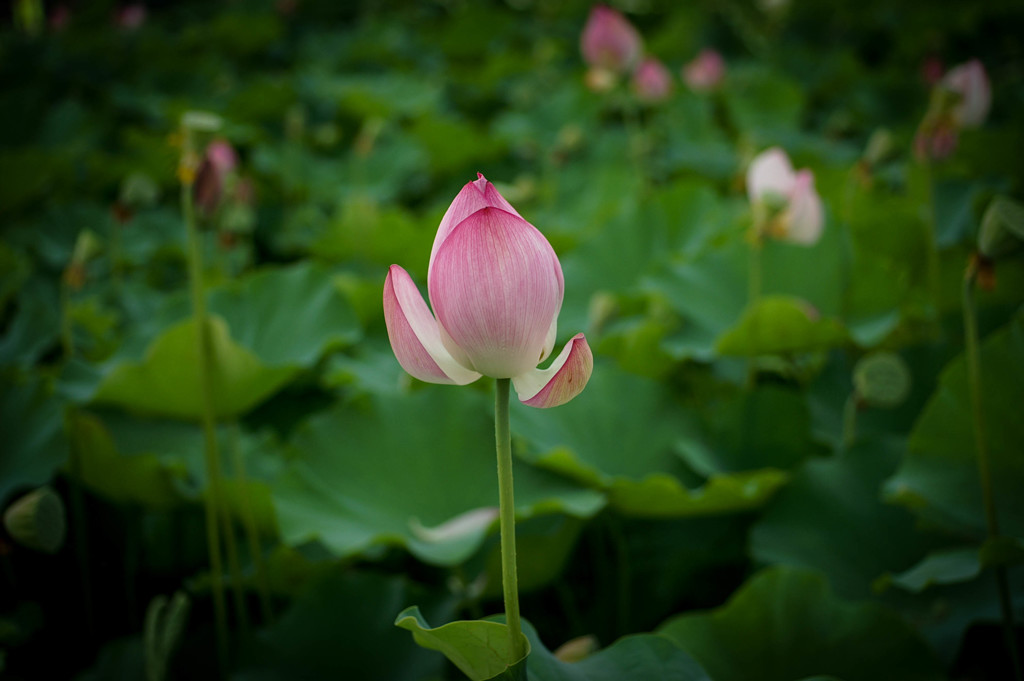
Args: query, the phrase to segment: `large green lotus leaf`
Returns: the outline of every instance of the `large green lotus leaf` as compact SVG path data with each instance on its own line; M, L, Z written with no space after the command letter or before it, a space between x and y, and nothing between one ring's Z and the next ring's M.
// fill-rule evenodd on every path
M537 590L551 583L564 573L566 564L575 548L583 526L583 520L565 515L536 517L516 524L517 582L520 594ZM500 536L490 538L482 554L483 570L486 575L481 598L501 599L502 592Z
M32 278L16 293L13 317L0 334L0 365L11 365L30 367L50 348L57 344L60 328L60 318L57 287L52 282L38 278Z
M359 338L360 332L353 313L344 298L340 296L328 271L309 262L283 268L263 270L210 292L209 311L224 318L230 329L232 338L270 366L295 366L308 367L315 363L323 352L332 345L352 343Z
M354 341L360 333L354 315L325 270L308 262L290 267L264 270L209 292L210 322L214 353L214 409L219 418L239 415L249 410L289 381L299 370L315 363L323 352L333 345ZM178 299L168 301L154 317L178 322L166 328L150 323L126 341L123 348L102 366L85 368L86 377L75 388L76 398L103 404L113 404L137 411L189 419L200 418L202 406L195 323L190 319L180 320L186 312ZM135 357L143 346L146 354Z
M475 389L428 386L411 394L379 397L364 403L338 406L309 420L296 434L290 445L296 457L285 473L271 484L281 535L286 543L299 544L317 539L338 556L357 554L377 545L402 545L427 562L448 565L460 563L477 550L495 522L498 499L492 413L487 400ZM517 514L522 517L561 512L587 518L604 506L603 496L544 471L520 464L515 473ZM529 409L515 406L513 412Z
M529 643L529 652L524 669L522 663L509 669L506 661L509 639L503 616L480 620L455 622L435 628L430 627L415 607L400 614L396 624L413 632L417 642L432 649L456 655L449 658L472 679L479 681L487 679L527 679L531 681L620 681L624 679L671 679L681 681L710 681L710 677L692 657L677 647L666 637L656 634L641 634L624 637L613 644L576 662L565 662L546 648L529 622L521 621L523 634Z
M394 622L397 627L411 631L417 644L424 648L441 652L472 681L500 680L505 681L526 681L525 658L513 654L512 641L509 628L502 622L483 620L459 620L431 628L415 605L400 612ZM529 655L529 642L521 632L519 637Z
M881 503L880 486L898 464L902 450L902 440L873 439L860 442L839 456L809 461L794 475L790 483L767 508L751 529L751 552L757 561L772 564L778 563L821 570L839 594L846 597L868 597L872 592L872 584L884 574L908 569L935 545L935 541L917 530L913 516L904 509Z
M679 331L665 340L665 349L679 359L692 358L707 361L716 358L715 343L721 334L736 323L748 301L747 261L749 255L745 246L737 240L721 248L708 250L694 257L686 259L672 265L666 274L655 279L650 286L668 300L670 305L682 316L682 325Z
M406 265L411 272L426 271L427 259L440 216L436 223L414 218L408 211L396 206L384 206L367 196L351 196L310 246L310 251L315 257L335 261L346 261L357 260L362 263L379 265L382 272L386 272L387 265L398 262Z
M692 657L677 647L666 637L656 634L639 634L623 637L608 647L590 655L577 662L565 662L558 658L543 645L533 627L527 622L523 622L523 630L530 642L532 651L527 661L528 681L624 681L628 679L661 679L677 681L712 681L710 677Z
M155 453L151 452L135 456L123 456L118 452L112 435L102 420L95 415L84 412L77 412L69 416L69 431L75 442L77 460L75 468L83 483L95 492L112 501L141 504L150 508L165 508L175 505L181 498L178 487L179 481L187 475L187 469L183 462L168 465Z
M20 488L42 485L49 481L57 469L68 457L68 446L64 431L64 405L52 396L43 381L32 380L22 383L12 383L6 377L0 383L0 430L3 434L3 452L0 456L0 504L12 492Z
M818 351L841 345L846 341L846 334L841 324L835 319L823 318L805 302L796 298L780 296L764 296L745 310L737 324L718 337L715 346L718 353L728 356L750 356Z
M791 681L817 675L831 675L850 681L937 681L943 678L942 670L926 645L894 611L875 603L853 603L840 600L830 592L825 578L816 573L797 569L776 567L767 569L754 576L722 607L714 611L679 615L666 623L658 630L696 659L716 681Z
M973 580L980 575L982 567L979 548L975 547L947 549L930 553L919 562L908 569L887 578L885 583L890 583L917 594L934 585L956 584Z
M736 127L752 138L757 146L765 146L791 138L799 128L801 112L804 104L803 87L797 82L774 70L749 64L730 69L727 87L724 91L724 101Z
M737 212L736 205L722 201L707 182L688 179L667 185L642 200L639 191L629 194L631 187L623 184L616 192L621 196L615 208L602 218L606 222L601 229L581 238L581 243L562 258L566 282L572 282L566 292L566 300L559 320L560 328L585 328L592 295L599 292L617 294L630 293L644 286L645 278L663 268L674 251L696 252L734 224ZM637 224L644 224L644 229L638 231Z
M196 325L193 320L186 320L171 327L152 344L142 362L121 364L104 377L93 397L93 403L116 405L135 411L195 420L203 414ZM232 340L225 321L217 316L209 319L215 370L213 385L213 400L215 413L222 418L242 413L274 392L292 376L295 370L287 367L268 368L252 353Z
M795 468L810 456L819 453L820 448L812 442L810 417L804 397L794 390L772 385L762 385L751 391L736 391L728 394L703 398L702 405L707 407L701 414L702 430L701 437L688 439L682 442L678 450L683 459L697 472L705 476L771 468L789 470Z
M965 359L961 354L943 370L938 387L911 432L907 453L895 475L886 482L885 491L891 500L905 505L923 518L954 531L981 537L986 531L975 446L975 439ZM1020 492L1024 484L1024 459L1021 455L1021 444L1024 440L1024 420L1019 417L1019 399L1024 381L1024 314L1019 314L1010 324L987 337L980 348L982 409L996 508L1002 533L1012 537L1024 538L1024 499Z
M704 481L685 465L678 452L681 442L696 436L692 421L657 383L626 374L607 365L597 365L586 389L570 403L550 411L517 410L513 415L513 431L528 445L524 456L536 464L607 492L613 505L627 514L656 517L722 513L748 509L762 504L784 480L785 474L771 469L713 476Z
M927 197L923 190L926 180L913 172L905 192L895 193L883 188L865 190L858 187L851 193L846 214L853 254L853 260L848 292L849 315L863 324L876 320L895 307L906 308L928 294L928 225L922 218Z
M684 319L680 331L666 340L665 348L676 357L709 360L717 356L715 343L722 334L737 324L749 302L749 271L752 256L749 244L737 234L726 243L673 263L665 274L658 275L650 283ZM834 316L840 313L842 288L841 237L839 230L827 228L820 242L810 247L768 240L761 250L762 296L781 295L795 297L805 301L824 317Z
M687 91L681 91L655 111L656 117L651 128L658 132L664 132L668 139L663 155L658 153L653 162L663 161L672 171L689 171L718 180L726 180L736 172L738 163L736 148L728 139L724 131L714 119L715 109L712 99Z
M488 135L474 124L450 115L439 115L435 112L419 118L413 124L412 133L429 155L431 167L434 171L441 173L465 169L471 173L470 167L477 163L479 167L486 167L504 152L504 143Z
M431 619L446 620L455 614L455 601L449 596L429 591L402 578L339 570L335 567L326 569L300 592L288 610L243 648L237 672L230 677L235 681L281 681L325 679L379 679L391 681L421 681L439 676L443 663L442 656L418 647L407 633L393 626L395 614L411 602L420 603Z
M376 117L387 118L393 116L428 114L438 111L442 82L393 71L382 74L363 74L341 75L334 69L311 68L298 74L299 89L317 99L331 101L349 111L362 117Z

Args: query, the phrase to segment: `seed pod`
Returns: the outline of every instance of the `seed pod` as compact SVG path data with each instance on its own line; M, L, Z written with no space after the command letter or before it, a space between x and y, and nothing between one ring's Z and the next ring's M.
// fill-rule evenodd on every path
M854 385L858 397L867 405L880 408L894 408L900 405L908 396L911 384L911 376L905 362L898 355L888 352L876 352L867 355L858 361L854 369Z
M19 544L28 548L46 553L56 553L63 544L66 533L65 509L60 497L49 487L43 486L23 496L10 505L4 514L4 525L11 538Z

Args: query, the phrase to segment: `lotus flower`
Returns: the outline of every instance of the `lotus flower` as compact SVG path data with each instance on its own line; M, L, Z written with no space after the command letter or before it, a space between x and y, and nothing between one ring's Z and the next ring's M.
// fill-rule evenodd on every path
M629 73L642 56L642 38L633 25L619 12L603 5L596 5L592 9L581 36L581 51L585 61L592 67L617 73Z
M633 75L632 83L634 91L641 100L649 102L661 101L667 98L671 92L672 88L671 76L667 68L657 59L648 57L639 65Z
M761 214L764 234L809 246L819 240L823 227L823 210L821 200L814 187L814 177L810 170L804 169L795 172L788 157L782 149L775 147L764 151L753 160L747 171L747 192L756 212ZM769 216L773 207L777 210Z
M524 220L481 173L477 180L466 184L447 210L441 222L430 255L427 282L433 315L407 271L397 265L391 265L384 285L383 304L389 338L398 362L411 376L430 383L465 385L485 375L497 378L511 378L521 401L532 407L551 407L566 403L582 391L593 369L593 356L582 332L573 337L546 370L536 366L551 354L555 343L557 319L563 299L564 283L559 260L547 240L534 226Z
M690 88L697 92L709 92L718 87L725 75L725 62L719 53L712 49L703 49L694 59L684 66L682 74L683 79Z
M969 128L977 127L983 124L991 107L991 87L984 67L979 60L974 59L951 69L942 79L940 87L959 95L960 99L952 108L951 112L954 120L960 127Z

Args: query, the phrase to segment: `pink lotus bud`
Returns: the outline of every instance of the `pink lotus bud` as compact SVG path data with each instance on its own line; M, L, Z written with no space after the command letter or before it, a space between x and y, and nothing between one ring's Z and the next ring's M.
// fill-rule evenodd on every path
M973 59L950 70L943 78L940 85L947 90L960 95L960 100L953 106L952 113L954 120L959 126L967 128L977 127L983 124L991 107L991 87L984 67L979 60Z
M603 5L596 5L592 9L581 36L581 51L584 59L589 65L619 73L628 73L640 59L642 51L642 38L633 25L619 12Z
M219 139L213 141L208 144L202 161L197 172L193 189L195 203L203 213L208 215L214 212L222 200L226 178L237 166L237 156L233 148L226 140Z
M214 167L215 169L224 174L233 170L237 167L238 161L236 152L228 141L222 139L218 139L210 142L207 147L206 152L206 157Z
M710 49L704 49L694 59L684 66L682 74L683 79L690 88L697 92L706 92L711 91L718 87L725 75L725 62L717 51Z
M805 245L811 245L819 239L823 228L824 220L821 200L814 187L814 177L810 170L804 169L795 172L788 157L782 149L775 147L761 153L750 164L747 175L747 189L749 198L757 213L761 214L764 222L763 229L770 236ZM778 207L777 211L769 220L766 216L772 206Z
M433 314L411 278L401 266L392 265L384 283L383 304L389 339L398 361L409 374L426 382L465 385L484 375L511 379L521 401L531 406L548 407L566 403L582 391L593 369L593 355L582 333L572 338L548 369L540 370L536 365L552 354L565 286L559 260L543 235L531 224L524 220L481 173L476 180L465 185L441 220L430 256L427 283Z
M633 75L632 85L635 93L642 101L653 102L662 101L668 97L672 89L672 80L669 71L661 62L654 58L646 58L638 67Z
M147 16L147 12L145 6L141 4L132 4L121 7L117 12L115 18L115 24L120 28L127 31L133 31L138 29L145 23Z

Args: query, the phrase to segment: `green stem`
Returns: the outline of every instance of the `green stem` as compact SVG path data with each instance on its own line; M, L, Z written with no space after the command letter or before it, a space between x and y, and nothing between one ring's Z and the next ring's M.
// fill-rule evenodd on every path
M246 597L239 555L231 513L224 490L223 485L218 493L219 500L218 505L222 531L224 535L228 566L232 587L235 616L244 638L248 634L249 626L249 619L246 604Z
M232 427L232 444L233 466L240 489L240 498L243 523L246 531L249 551L256 576L257 587L259 592L261 611L264 624L269 624L272 618L272 610L269 584L263 560L261 545L248 483L244 460L238 440L238 426L236 422Z
M205 501L207 541L211 564L211 582L217 637L218 654L221 671L226 673L228 658L228 634L218 522L219 510L221 503L221 471L215 425L213 386L211 371L213 360L212 340L208 323L202 277L202 261L200 237L196 226L191 181L182 182L181 200L188 240L188 264L193 311L197 333L198 357L198 369L200 374L205 463L208 480L208 488Z
M975 439L975 447L987 529L990 540L996 540L999 536L999 530L990 463L988 455L982 396L979 341L974 296L974 288L977 277L977 265L973 259L964 278L963 291L963 315L965 339L965 353ZM1004 630L1009 654L1017 681L1023 678L1020 657L1017 649L1012 602L1006 565L996 565L995 570Z
M510 648L513 660L521 659L526 653L522 641L518 596L515 537L515 515L511 441L509 422L509 404L510 378L496 379L496 401L495 428L499 489L499 513L503 592L507 624L510 636Z

